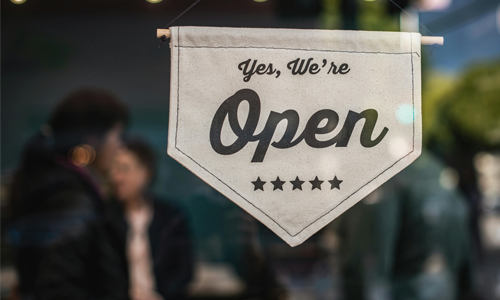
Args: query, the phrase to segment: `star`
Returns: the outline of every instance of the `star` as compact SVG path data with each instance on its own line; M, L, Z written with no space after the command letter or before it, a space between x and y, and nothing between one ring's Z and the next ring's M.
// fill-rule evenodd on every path
M325 181L320 181L317 176L316 176L314 180L313 181L309 181L312 185L312 190L316 189L316 188L320 190L321 190L321 184Z
M278 176L276 180L275 181L271 181L271 182L274 186L273 191L277 189L279 189L283 191L283 187L282 187L285 182L286 181L281 181Z
M261 181L260 177L258 177L256 181L252 181L252 182L254 185L254 191L258 190L259 189L263 191L264 191L263 187L266 182L265 181Z
M302 184L306 181L301 181L298 177L298 175L294 181L289 181L292 183L293 187L292 191L293 190L298 189L302 190Z
M338 180L336 176L335 176L333 180L329 180L329 181L331 185L331 189L332 189L336 188L340 190L340 185L343 181L342 180Z

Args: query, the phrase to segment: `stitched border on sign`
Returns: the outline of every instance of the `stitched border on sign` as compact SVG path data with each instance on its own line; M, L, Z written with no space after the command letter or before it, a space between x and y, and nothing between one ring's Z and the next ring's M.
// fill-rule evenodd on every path
M368 54L392 54L396 55L403 54L417 54L420 58L420 54L417 52L375 52L353 51L331 50L312 49L290 48L266 47L258 47L250 46L242 47L244 46L239 47L205 46L184 46L176 45L173 47L182 48L196 48L219 49L257 49L280 50L291 50L304 51L327 52L345 53Z
M178 88L177 97L177 119L175 133L175 148L201 168L211 175L223 184L242 199L244 200L270 219L291 237L295 237L341 205L343 203L362 189L402 160L414 152L415 142L415 116L414 93L414 78L413 53L420 57L420 56L417 52L413 52L412 37L410 33L410 52L393 53L379 52L365 52L345 51L325 50L303 49L281 48L255 47L221 47L189 46L180 46L180 41L179 26L178 29L177 35L178 41L178 45L173 46L178 48L177 84ZM179 109L180 63L180 48L240 48L257 48L261 49L284 50L316 51L331 52L338 52L362 54L410 54L412 71L412 89L413 125L412 149L409 153L402 157L390 166L381 172L372 179L367 182L332 208L314 220L297 233L293 235L284 228L270 216L263 211L237 192L218 177L181 150L177 146L177 137L179 114Z

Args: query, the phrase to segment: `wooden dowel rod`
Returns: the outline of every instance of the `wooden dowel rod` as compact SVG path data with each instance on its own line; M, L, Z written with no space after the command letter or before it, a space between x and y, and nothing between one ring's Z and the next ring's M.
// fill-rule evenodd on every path
M421 45L443 45L444 43L444 37L440 36L421 36Z
M164 34L168 40L169 37L170 39L170 29L157 29L157 38L161 38Z
M422 36L421 39L421 45L435 45L435 44L439 45L443 45L444 43L444 38L441 36ZM157 38L161 38L165 34L166 38L170 38L170 29L157 29Z

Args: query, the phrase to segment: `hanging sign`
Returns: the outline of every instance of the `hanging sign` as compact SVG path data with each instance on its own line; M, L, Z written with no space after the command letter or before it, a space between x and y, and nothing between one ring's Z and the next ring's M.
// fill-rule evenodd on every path
M267 226L289 244L297 246L415 160L421 154L421 113L420 34L414 33L307 30L192 27L171 27L171 82L168 154Z

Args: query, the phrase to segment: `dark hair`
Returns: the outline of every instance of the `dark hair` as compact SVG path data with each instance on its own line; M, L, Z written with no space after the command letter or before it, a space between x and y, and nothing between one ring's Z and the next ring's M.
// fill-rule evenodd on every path
M77 145L86 142L85 139L92 135L99 139L103 137L107 131L117 124L121 124L126 125L128 121L128 110L115 96L103 90L93 89L84 89L75 92L67 96L54 110L50 117L48 124L53 132L54 144L56 152L66 154L68 150Z
M127 150L134 154L141 164L147 168L151 175L150 183L153 183L156 173L156 156L154 151L150 145L142 139L137 137L129 137L125 139L124 143Z
M19 169L15 173L12 185L10 204L14 216L20 216L46 209L47 202L39 201L47 196L47 191L64 182L66 178L59 178L66 173L60 171L54 156L61 155L66 156L71 148L86 142L89 135L101 140L105 134L117 124L121 123L125 126L128 121L128 112L126 107L118 101L116 97L105 91L93 89L84 89L71 94L61 101L53 111L47 124L24 145Z

